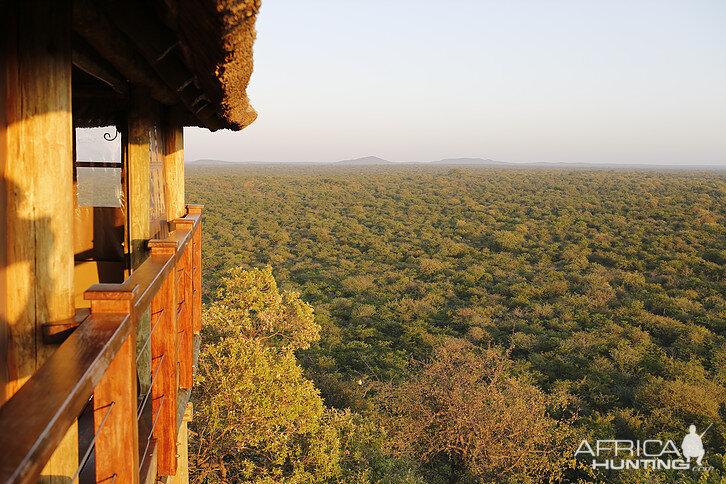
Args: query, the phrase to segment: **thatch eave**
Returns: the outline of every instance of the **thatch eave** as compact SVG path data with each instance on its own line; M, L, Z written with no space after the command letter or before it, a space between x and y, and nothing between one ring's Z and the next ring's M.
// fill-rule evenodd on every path
M149 3L138 0L104 0L97 2L74 0L74 28L84 52L78 52L76 65L113 87L116 92L127 91L121 83L126 80L131 88L137 87L148 89L152 98L185 114L177 117L186 125L203 126L211 130L222 129L240 130L254 121L257 115L250 105L246 90L252 71L252 50L255 38L255 20L260 8L260 0L155 0Z

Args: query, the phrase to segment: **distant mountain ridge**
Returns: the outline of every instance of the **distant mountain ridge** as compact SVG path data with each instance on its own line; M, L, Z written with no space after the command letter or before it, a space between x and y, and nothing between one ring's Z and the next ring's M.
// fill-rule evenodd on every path
M369 156L360 158L345 160L335 162L335 164L342 165L370 165L389 164L393 163L393 162L374 156Z
M245 163L249 163L250 162L245 162L227 161L223 160L205 159L199 159L197 160L189 161L185 161L185 164L204 165L225 165Z
M448 165L489 165L496 164L496 165L511 164L510 163L488 159L478 158L447 158L439 160L427 162L410 162L408 163L425 164ZM337 165L371 165L392 164L397 163L375 156L368 156L359 158L340 161L333 163Z
M455 165L465 165L498 164L511 164L507 162L497 161L489 159L475 158L448 158L444 159L430 162L430 164Z

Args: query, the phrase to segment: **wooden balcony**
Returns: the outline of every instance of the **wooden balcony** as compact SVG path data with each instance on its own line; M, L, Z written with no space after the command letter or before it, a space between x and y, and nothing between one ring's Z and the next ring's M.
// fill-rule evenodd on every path
M177 435L191 389L201 326L201 206L188 205L186 217L173 221L169 238L149 241L150 256L122 284L95 284L85 292L85 298L91 301L91 309L59 328L48 328L47 337L67 337L57 350L0 409L0 483L35 483L47 462L72 425L79 424L78 470L69 482L135 483L153 482L156 476L171 476L177 473ZM86 442L81 442L81 425L88 427ZM143 323L149 330L139 332Z

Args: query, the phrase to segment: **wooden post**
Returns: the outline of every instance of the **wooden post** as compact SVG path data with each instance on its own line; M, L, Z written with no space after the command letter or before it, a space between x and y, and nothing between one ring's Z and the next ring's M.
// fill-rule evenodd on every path
M138 427L136 423L136 406L137 402L135 361L136 357L136 346L135 336L130 334L94 391L94 427L97 437L95 448L96 482L112 484L115 475L116 482L135 484L139 483L139 460Z
M193 234L189 234L191 239L183 253L178 256L177 266L180 279L177 293L179 310L177 322L178 335L181 340L179 344L179 382L180 388L191 389L193 385L193 353L194 349L193 304L193 282L192 277L193 263ZM175 229L190 232L194 229L192 219L177 219L174 223Z
M130 248L131 270L137 269L148 256L146 244L150 237L151 176L150 169L150 135L154 120L151 106L153 102L147 92L135 87L131 92L128 120L127 167L127 183L128 237ZM148 311L139 317L136 327L137 348L144 348L138 359L138 373L141 393L146 393L150 385L152 372L149 346L144 347L143 342L147 340L150 332L150 315Z
M137 89L133 88L128 119L128 144L127 153L128 175L127 185L128 189L128 207L129 229L131 244L131 261L132 269L137 268L147 257L146 243L151 236L150 231L150 131L153 124L149 106L152 102L150 97Z
M165 127L164 138L165 169L166 209L167 220L170 222L185 215L186 211L184 202L185 196L184 159L183 150L183 127L178 125L169 125Z
M168 479L167 484L189 484L188 453L188 423L192 420L193 414L193 406L192 402L189 402L185 410L179 432L178 439L178 458L177 473L175 476Z
M2 256L4 260L3 293L7 340L6 358L2 365L7 371L6 397L12 395L55 350L57 346L46 346L42 340L42 324L71 319L74 315L72 226L73 220L71 80L71 2L67 0L54 1L29 0L21 2L3 2L0 33L3 49L0 55L4 58L0 96L3 100L4 135L0 140L5 160L0 166L0 175L5 189L1 191L5 242ZM71 476L78 462L77 429L74 424L44 471L47 482L61 481Z
M135 484L139 483L139 448L137 415L136 344L135 333L132 331L117 354L99 383L94 390L93 402L94 412L94 430L97 435L95 446L95 473L97 483L110 483L114 481ZM133 315L133 292L109 291L108 293L98 294L91 301L91 314L110 313L127 313Z
M177 391L178 385L177 362L177 334L176 271L171 271L152 301L151 308L151 322L156 327L151 336L151 351L152 371L158 374L152 386L152 409L153 435L157 442L157 475L162 476L172 476L176 474L177 458L176 438L177 430ZM171 255L175 257L177 246L176 242L153 240L148 242L153 255Z
M202 323L202 253L201 222L197 226L192 241L192 299L193 303L192 316L194 332L196 335L201 331ZM201 216L203 205L187 205L187 214Z
M43 348L40 328L43 323L66 320L74 317L72 228L73 206L72 173L73 166L72 151L70 17L70 3L65 0L49 3L37 0L23 2L9 2L3 15L9 14L9 24L17 23L17 36L6 60L5 107L7 163L2 174L5 180L7 237L6 258L7 309L11 343L11 394L21 385L51 352Z
M14 36L15 30L9 25L12 15L6 15L4 19L0 19L0 234L7 234L7 196L5 176L6 168L8 162L7 157L6 89L6 80L10 67L10 43L7 37ZM8 370L8 329L6 273L7 259L6 236L0 236L0 406L7 400L9 379ZM2 6L6 8L4 2Z

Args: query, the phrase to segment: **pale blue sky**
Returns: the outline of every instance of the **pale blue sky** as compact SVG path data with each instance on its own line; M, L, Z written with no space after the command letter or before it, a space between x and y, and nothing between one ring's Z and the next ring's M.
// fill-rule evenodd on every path
M242 161L331 161L373 155L396 161L424 161L452 157L479 157L516 162L596 162L682 164L726 164L726 0L452 0L444 1L372 0L263 0L255 49L255 69L248 93L260 116L254 124L239 133L186 130L187 161L203 158Z

